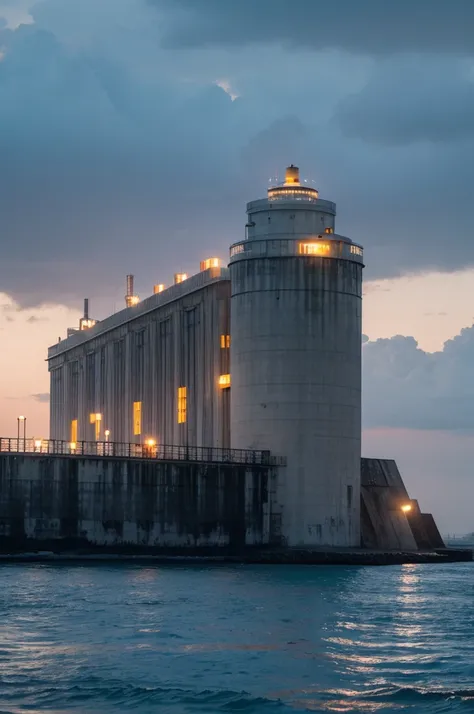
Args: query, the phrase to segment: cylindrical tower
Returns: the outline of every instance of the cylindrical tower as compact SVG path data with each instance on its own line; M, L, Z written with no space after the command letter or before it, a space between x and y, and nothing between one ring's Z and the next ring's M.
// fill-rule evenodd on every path
M319 198L317 191L300 183L298 167L287 168L285 184L269 189L267 198L247 204L246 239L230 247L230 270L232 291L231 308L231 439L233 448L271 449L272 454L286 457L287 466L279 471L276 503L282 510L281 532L288 546L360 546L361 374L361 310L363 250L349 239L334 233L336 204Z

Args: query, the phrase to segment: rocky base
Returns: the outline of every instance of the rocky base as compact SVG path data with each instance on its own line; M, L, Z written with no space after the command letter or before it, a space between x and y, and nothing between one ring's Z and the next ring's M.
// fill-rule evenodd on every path
M148 564L240 564L285 565L316 565L369 566L412 564L435 564L455 562L468 562L473 560L473 550L458 548L449 548L425 551L386 551L355 549L300 549L296 548L278 549L253 549L240 553L222 552L217 549L207 550L183 549L179 552L174 549L142 548L137 546L95 547L72 549L55 544L54 549L37 549L37 544L30 549L8 548L6 543L0 546L0 563L22 562L61 563L93 563L116 562Z

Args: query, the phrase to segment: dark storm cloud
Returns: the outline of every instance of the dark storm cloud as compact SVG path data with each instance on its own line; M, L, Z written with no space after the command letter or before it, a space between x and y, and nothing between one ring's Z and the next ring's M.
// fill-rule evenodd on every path
M446 342L442 351L434 353L427 353L420 349L413 337L397 336L365 343L363 347L363 422L365 428L384 427L457 431L474 431L474 326L462 330L460 334Z
M207 47L215 45L241 45L265 42L281 42L296 48L309 47L318 50L335 48L357 53L380 55L406 51L427 52L474 53L474 3L470 0L394 0L387 2L380 0L303 0L291 3L286 0L173 0L149 0L150 4L171 12L165 15L165 43L171 47Z
M474 84L471 64L449 58L411 56L406 58L382 62L365 87L358 93L344 98L337 107L335 118L346 136L361 139L369 143L391 145L403 145L424 141L440 143L474 138Z
M474 263L471 210L474 163L472 159L470 77L462 59L449 56L439 59L428 53L438 36L440 52L454 50L449 41L461 3L427 3L434 11L428 23L413 22L425 6L414 2L405 34L394 32L393 49L412 49L406 34L418 32L419 49L427 54L371 60L341 53L289 52L276 45L263 48L264 36L247 48L166 50L159 43L191 21L220 27L224 8L230 21L237 8L252 36L264 3L252 2L252 14L246 16L246 3L159 2L153 7L141 0L43 0L31 9L35 25L0 31L0 47L6 54L0 62L0 200L2 259L0 263L0 290L11 294L23 304L62 301L79 304L82 296L107 300L107 312L122 301L124 274L135 273L140 294L148 294L155 282L169 282L174 271L196 272L200 259L216 254L226 260L229 245L243 235L246 201L264 195L269 177L281 173L287 162L299 163L306 178L314 179L322 197L338 201L338 230L366 246L367 278L392 276L431 268L449 270ZM297 35L303 7L314 37L332 37L333 33L320 30L322 21L329 22L334 3L293 3L295 18L288 31ZM263 31L281 44L284 6L276 0ZM387 14L382 34L395 29L388 15L404 3L379 3ZM451 18L441 39L435 29L447 4ZM364 41L371 52L388 42L372 35ZM351 36L339 4L342 38ZM217 85L236 87L236 102ZM314 4L320 9L318 24L313 23ZM349 3L345 10L350 14L359 3ZM376 7L369 24L381 15ZM242 25L237 16L236 37Z

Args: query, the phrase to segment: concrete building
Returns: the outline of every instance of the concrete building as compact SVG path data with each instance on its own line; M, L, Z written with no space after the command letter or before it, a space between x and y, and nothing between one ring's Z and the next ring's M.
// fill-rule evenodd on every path
M231 309L232 340L231 345L232 398L231 407L231 445L238 448L267 449L287 457L286 475L279 485L278 496L282 514L282 530L289 545L315 545L354 546L360 543L361 373L361 344L362 248L347 238L335 233L336 204L319 198L317 191L300 183L298 168L292 166L287 169L285 185L269 189L267 198L248 203L247 240L231 246L230 273L232 290Z
M267 198L249 203L245 239L231 246L229 269L219 267L214 257L203 262L199 273L191 277L176 273L174 286L156 285L153 295L141 301L134 293L132 276L127 277L126 309L99 322L89 319L88 307L78 329L50 349L48 356L51 379L51 439L69 442L72 454L78 442L87 441L267 450L288 460L286 468L280 469L272 513L280 513L283 541L290 546L356 546L360 545L361 325L362 248L335 232L335 203L320 199L317 191L300 183L298 168L288 167L283 185L269 189Z
M85 329L80 330L50 348L48 355L50 375L50 438L75 443L82 441L110 441L122 443L140 443L149 440L172 445L211 446L225 448L230 447L229 414L229 390L220 386L221 376L229 374L229 348L221 346L229 331L230 308L230 284L227 268L204 267L201 272L145 299Z

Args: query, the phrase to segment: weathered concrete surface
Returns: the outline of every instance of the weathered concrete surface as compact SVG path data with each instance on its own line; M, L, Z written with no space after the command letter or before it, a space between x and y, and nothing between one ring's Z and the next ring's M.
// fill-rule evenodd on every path
M421 514L418 502L410 498L396 464L394 460L361 458L361 540L363 547L373 549L382 549L412 551L417 550L443 549L445 546L431 514ZM402 505L410 503L411 511L406 514L401 510Z
M178 548L182 549L213 548L243 549L247 546L260 546L269 543L270 503L269 493L272 477L270 470L261 466L134 460L86 457L0 454L0 546L63 541L75 547L83 545L106 546L133 545L145 547Z

